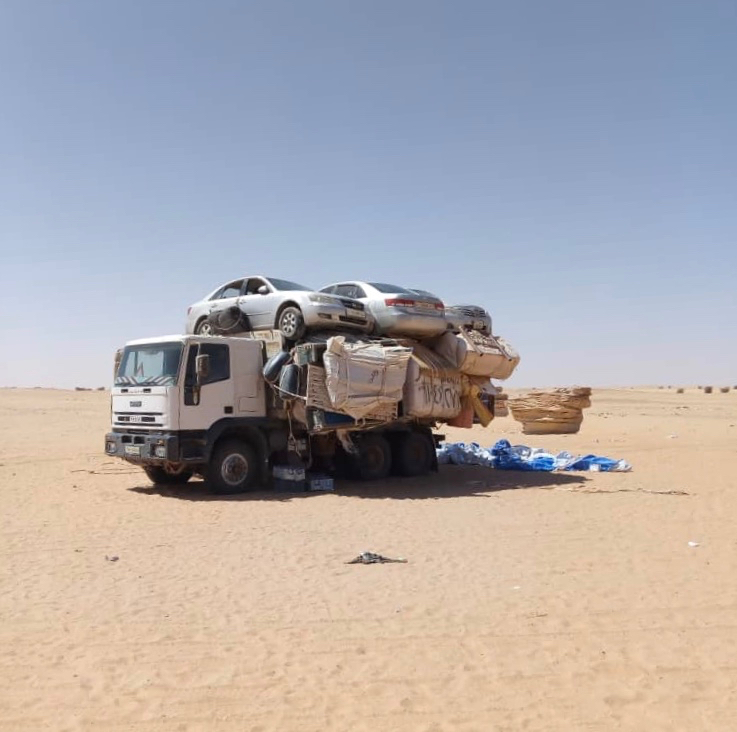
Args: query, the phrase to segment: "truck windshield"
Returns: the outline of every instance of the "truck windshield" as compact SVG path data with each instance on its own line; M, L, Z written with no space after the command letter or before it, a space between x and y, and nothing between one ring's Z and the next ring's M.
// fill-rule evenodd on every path
M158 343L142 345L127 346L124 350L115 380L115 385L176 385L183 348L183 343Z

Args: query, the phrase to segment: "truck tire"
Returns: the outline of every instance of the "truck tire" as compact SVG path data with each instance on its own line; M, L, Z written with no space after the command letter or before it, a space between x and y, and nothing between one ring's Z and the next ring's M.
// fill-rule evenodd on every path
M292 400L299 395L299 371L300 367L294 364L291 364L284 367L281 372L279 382L279 389L281 398L286 401Z
M268 359L262 370L264 378L268 383L275 383L279 378L282 369L292 357L289 351L279 351Z
M304 318L299 308L295 306L287 306L279 313L277 321L277 327L287 340L295 341L299 340L304 334L306 329L304 323Z
M249 444L239 439L227 439L216 446L206 471L206 480L212 492L222 495L235 494L248 491L254 487L258 481L259 467L256 450Z
M360 480L368 481L385 479L390 475L392 463L392 455L390 445L384 436L380 434L366 434L358 444L358 454L355 459L357 476Z
M144 466L144 471L151 482L155 484L165 485L168 484L175 484L179 485L187 483L194 473L188 470L183 469L177 472L167 471L163 466L155 465L150 466Z
M406 477L425 475L431 471L433 465L434 445L430 436L420 432L413 431L399 434L394 442L393 461L395 472L399 475Z
M242 311L239 307L234 305L221 310L217 310L210 313L207 319L210 325L210 335L228 335L243 332L250 330L247 316Z

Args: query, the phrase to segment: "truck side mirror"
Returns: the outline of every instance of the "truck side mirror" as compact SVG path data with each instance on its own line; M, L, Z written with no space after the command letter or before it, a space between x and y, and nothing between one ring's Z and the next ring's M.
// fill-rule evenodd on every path
M267 286L266 285L262 285L258 287L257 292L257 293L261 295L265 295L269 294L269 290Z
M196 356L196 375L198 384L206 380L210 373L210 356L207 354L200 354Z
M114 360L114 378L117 376L119 368L123 353L123 349L121 348L116 350Z

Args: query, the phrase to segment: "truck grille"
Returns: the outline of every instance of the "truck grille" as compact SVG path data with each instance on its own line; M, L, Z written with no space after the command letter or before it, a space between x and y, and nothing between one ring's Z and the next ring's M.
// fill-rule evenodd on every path
M127 425L132 424L141 424L161 426L162 422L163 413L159 413L149 412L145 413L117 412L115 415L115 423Z

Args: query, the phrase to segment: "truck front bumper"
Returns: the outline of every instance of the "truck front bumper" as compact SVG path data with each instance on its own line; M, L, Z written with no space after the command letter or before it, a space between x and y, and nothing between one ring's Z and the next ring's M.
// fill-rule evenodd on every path
M105 435L105 453L110 456L120 457L133 463L180 462L182 458L180 449L179 438L175 435L160 433L148 433L144 434L120 432L112 432Z

